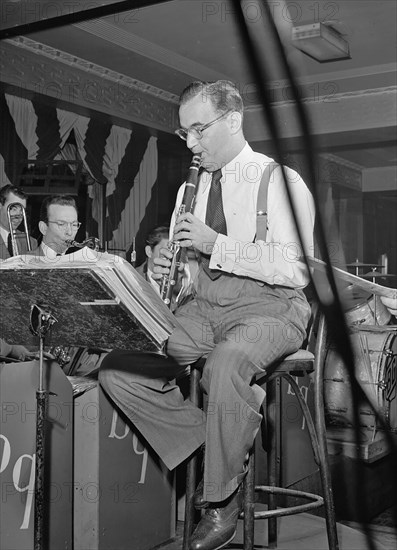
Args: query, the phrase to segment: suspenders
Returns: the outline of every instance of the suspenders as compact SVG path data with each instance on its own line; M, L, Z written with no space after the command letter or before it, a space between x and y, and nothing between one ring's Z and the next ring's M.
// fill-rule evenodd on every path
M275 169L280 166L274 162L267 166L263 173L258 192L257 201L256 235L255 240L261 240L265 241L267 232L267 222L268 218L267 213L267 205L268 189L271 177Z

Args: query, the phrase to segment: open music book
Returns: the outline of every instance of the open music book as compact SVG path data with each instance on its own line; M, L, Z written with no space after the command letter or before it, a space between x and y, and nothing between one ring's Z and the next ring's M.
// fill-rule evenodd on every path
M368 293L392 298L397 298L397 289L389 288L359 277L336 267L332 267L337 286L340 286L341 283L352 285L356 288ZM316 258L308 256L307 259L310 267L314 276L320 277L323 282L327 281L326 268L326 264L322 261Z
M104 349L125 349L136 351L163 353L166 341L176 326L181 326L150 284L140 276L128 262L117 256L84 248L72 254L48 258L32 253L14 257L0 263L1 303L0 335L10 343L22 343L26 345L35 341L29 329L31 305L35 303L47 307L57 320L51 329L49 337L54 344L98 347Z

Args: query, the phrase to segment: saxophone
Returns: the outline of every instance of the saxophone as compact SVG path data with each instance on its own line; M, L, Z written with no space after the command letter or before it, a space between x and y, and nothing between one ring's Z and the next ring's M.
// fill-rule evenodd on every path
M96 237L89 237L84 241L80 243L74 240L72 240L66 241L68 245L68 248L82 248L87 247L96 251L98 251L100 247L100 242L98 238Z
M181 249L180 243L171 239L168 244L168 249L172 252L172 256L170 270L168 274L162 277L160 289L160 295L165 304L170 307L173 293L178 277L178 269L180 265ZM186 212L191 212L193 206L198 179L198 173L201 162L201 155L197 154L193 156L186 179L184 193L181 205L178 210L177 215L178 216Z

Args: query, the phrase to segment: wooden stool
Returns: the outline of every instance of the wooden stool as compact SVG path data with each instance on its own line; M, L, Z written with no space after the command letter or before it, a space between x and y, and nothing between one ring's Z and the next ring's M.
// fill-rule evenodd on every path
M338 550L338 543L331 481L326 444L323 395L323 376L326 335L324 317L320 316L314 354L309 351L301 349L274 366L257 384L266 386L266 419L269 442L269 448L267 456L268 472L268 486L255 486L255 454L253 446L250 454L247 473L244 483L244 550L252 550L254 546L254 519L268 519L268 548L277 548L277 517L302 513L324 505L329 549ZM298 490L286 489L279 486L281 457L279 439L281 416L281 383L282 377L291 385L306 421L309 433L315 460L319 467L323 496ZM315 420L314 422L308 407L293 376L299 376L314 372L314 398ZM254 491L268 493L268 510L260 512L255 512ZM276 495L303 499L305 503L286 507L277 507Z
M322 315L313 319L308 348L314 340L314 329L317 328L314 353L308 350L302 349L269 368L266 374L255 382L266 388L266 409L265 416L270 445L267 458L268 466L268 486L255 486L255 455L253 446L249 457L247 474L244 481L244 505L243 509L244 527L244 550L254 550L254 519L268 519L268 540L269 548L277 548L277 517L302 513L324 505L328 540L330 550L338 550L338 543L330 473L327 454L323 396L323 375L326 337L325 322ZM279 487L280 469L279 435L281 416L280 403L281 381L282 377L291 384L299 403L307 424L315 460L319 467L323 496ZM189 539L193 530L195 511L193 502L196 483L197 453L189 462L187 469L185 519L184 529L183 550L188 550ZM308 407L293 376L299 376L314 372L314 394L315 422L313 420ZM199 385L202 364L202 360L191 367L190 398L195 405L200 406L201 400L201 393ZM277 508L276 495L299 497L309 502L293 506ZM255 513L254 490L268 493L268 510Z

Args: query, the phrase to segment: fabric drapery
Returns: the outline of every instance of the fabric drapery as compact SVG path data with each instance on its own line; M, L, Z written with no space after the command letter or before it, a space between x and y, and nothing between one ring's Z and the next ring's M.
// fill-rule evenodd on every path
M98 236L101 241L106 240L110 250L125 251L139 232L148 225L146 218L153 217L153 189L157 182L157 139L151 135L148 128L132 124L128 128L113 124L110 118L93 115L89 117L55 107L53 103L31 100L0 92L0 109L2 120L0 147L0 187L7 184L19 184L23 168L29 160L48 162L55 160L79 160L95 182L88 186L88 196L86 236ZM104 197L106 202L106 217L103 221L103 203ZM67 142L72 131L75 139ZM105 227L105 235L101 234Z

